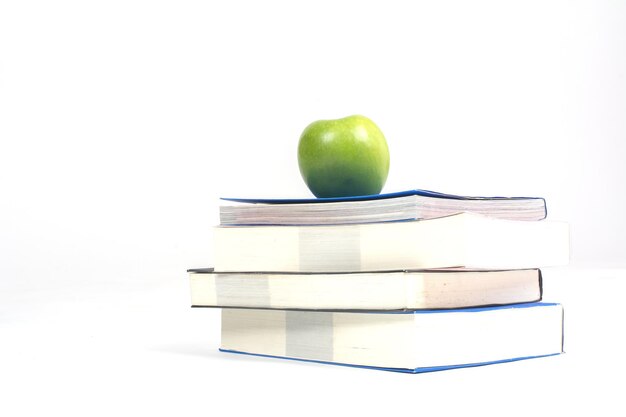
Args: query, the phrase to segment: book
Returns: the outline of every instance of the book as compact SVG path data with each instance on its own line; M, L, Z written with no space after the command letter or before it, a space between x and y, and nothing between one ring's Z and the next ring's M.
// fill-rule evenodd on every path
M220 225L305 225L328 224L348 224L376 222L427 219L441 217L466 212L471 212L503 219L536 221L546 218L547 212L545 199L538 197L474 197L453 195L424 190L410 190L401 192L353 197L306 199L257 199L223 198L226 204L220 205Z
M192 307L212 307L313 310L348 310L352 311L385 310L444 309L486 306L540 301L542 296L542 277L539 269L486 271L457 271L453 270L427 271L392 271L373 273L315 273L311 274L261 273L218 273L210 268L189 270Z
M487 308L405 312L395 313L368 313L222 309L221 351L381 369L414 373L505 362L559 354L563 352L563 307L558 303L531 303Z
M565 265L569 262L569 231L567 222L546 221L532 222L497 219L470 213L461 214L426 220L348 225L300 226L214 226L214 267L217 272L347 272L426 269L458 267L478 269L518 269Z

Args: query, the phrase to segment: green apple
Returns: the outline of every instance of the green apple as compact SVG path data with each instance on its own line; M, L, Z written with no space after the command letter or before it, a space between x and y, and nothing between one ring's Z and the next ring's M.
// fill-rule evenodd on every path
M387 179L390 161L387 143L383 134L376 124L365 116L354 115L340 119L315 121L306 127L300 138L298 148L298 161L301 174L308 187L316 197L338 197L368 195L380 193Z

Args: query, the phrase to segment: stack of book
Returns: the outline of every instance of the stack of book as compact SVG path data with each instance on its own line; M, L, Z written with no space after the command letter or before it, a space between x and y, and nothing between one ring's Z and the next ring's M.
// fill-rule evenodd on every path
M565 265L569 262L569 229L567 223L546 220L546 204L543 198L466 197L416 190L399 193L347 198L299 200L262 200L226 199L220 210L220 225L214 229L214 268L189 270L192 306L222 308L221 351L408 372L421 372L511 361L560 354L563 350L563 307L558 303L542 302L542 267Z

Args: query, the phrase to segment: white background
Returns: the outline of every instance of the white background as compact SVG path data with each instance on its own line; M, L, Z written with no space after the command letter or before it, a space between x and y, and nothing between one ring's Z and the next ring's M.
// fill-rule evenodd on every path
M185 269L211 265L211 228L216 222L219 196L310 197L298 173L296 145L302 129L313 120L363 114L374 120L385 133L391 151L391 169L384 192L421 188L466 195L525 195L546 197L550 218L571 222L573 272L583 280L623 277L618 273L585 273L601 267L626 267L625 181L626 177L626 3L618 1L440 1L436 2L306 1L0 1L0 292L0 358L10 370L0 375L6 395L25 413L47 404L71 411L90 409L111 396L113 404L135 401L129 410L175 410L175 404L185 404L190 412L207 413L216 401L237 402L237 396L224 396L225 390L240 390L242 402L277 369L293 369L293 365L228 359L214 353L218 345L217 310L188 310ZM409 410L420 410L419 392L429 386L430 410L447 401L446 386L459 395L459 375L470 385L477 374L471 370L412 379L354 370L299 365L284 377L310 381L307 393L339 399L345 394L356 405L376 385L396 381L404 395L389 398L370 409L383 412L387 403L402 404ZM495 370L503 384L482 400L533 384L533 375L542 369L511 365L512 375ZM296 394L277 381L275 388L255 393L254 400L282 405L284 393ZM549 390L563 381L543 378L541 390ZM312 397L296 396L293 402L306 410ZM327 378L340 378L332 393L324 389ZM475 387L463 399L474 399L482 392ZM524 400L534 400L536 392L523 391ZM518 397L502 397L502 407ZM158 337L151 345L142 336Z

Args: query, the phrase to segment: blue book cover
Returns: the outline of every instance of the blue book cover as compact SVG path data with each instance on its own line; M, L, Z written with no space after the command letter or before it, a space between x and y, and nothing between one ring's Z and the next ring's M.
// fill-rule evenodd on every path
M408 368L395 368L360 365L324 361L277 356L251 353L225 349L220 348L219 351L226 353L238 354L277 359L283 359L297 361L349 367L401 373L414 374L443 371L447 370L485 366L519 361L560 355L565 352L557 352L549 354L533 356L519 357L507 359L491 361L453 365L442 366L422 367L410 369Z
M443 199L462 200L539 200L545 204L545 199L541 197L511 197L495 196L491 197L479 196L464 196L444 193L420 189L402 191L370 195L342 197L322 198L308 198L290 199L242 198L223 197L220 199L228 201L246 203L277 204L301 204L332 202L360 201L375 200L404 197L413 195Z

